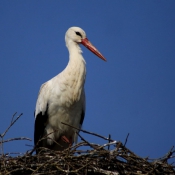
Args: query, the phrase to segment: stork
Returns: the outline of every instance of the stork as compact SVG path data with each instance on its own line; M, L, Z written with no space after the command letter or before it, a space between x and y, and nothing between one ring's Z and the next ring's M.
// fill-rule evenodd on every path
M81 44L88 48L92 52L100 58L105 61L107 60L104 57L90 42L86 37L85 31L78 27L72 27L67 30L65 37L65 41L69 52L69 61L65 69L60 73L45 83L41 85L38 97L36 104L35 115L35 122L34 141L36 148L37 153L40 147L45 147L53 150L57 150L61 151L67 148L75 142L77 141L76 128L81 128L84 119L85 113L85 95L84 86L86 74L86 63L82 55L82 51L79 44ZM65 125L61 122L63 122L75 127L75 128Z

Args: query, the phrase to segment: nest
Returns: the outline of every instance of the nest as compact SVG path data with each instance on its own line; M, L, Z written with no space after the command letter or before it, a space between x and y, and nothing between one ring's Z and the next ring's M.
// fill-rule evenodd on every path
M128 136L127 137L124 144L120 142L101 136L100 135L83 130L80 131L97 136L107 141L102 145L90 143L86 140L79 134L78 134L82 141L79 143L63 151L56 151L50 150L46 148L42 148L38 154L33 154L35 149L28 151L24 154L13 157L9 154L1 153L0 160L0 175L8 175L33 174L42 175L46 174L59 175L63 175L67 174L72 175L98 175L102 174L107 175L175 175L175 165L167 163L169 160L175 157L175 151L173 146L170 150L166 155L161 158L157 159L141 158L127 148L126 147ZM2 140L0 143L1 147L5 141ZM5 134L1 134L1 138L3 138ZM27 138L21 138L24 139L29 139Z

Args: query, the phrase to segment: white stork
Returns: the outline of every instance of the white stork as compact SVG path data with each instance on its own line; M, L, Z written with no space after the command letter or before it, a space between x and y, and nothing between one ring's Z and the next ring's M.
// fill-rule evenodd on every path
M62 150L67 148L75 142L77 141L76 129L70 127L61 123L62 122L66 123L80 129L84 119L85 111L85 95L84 86L86 74L86 70L85 61L82 55L82 51L79 44L82 44L104 61L107 61L104 57L90 42L86 37L85 31L78 27L72 27L67 30L65 37L65 41L69 52L69 60L68 64L64 70L56 76L51 79L45 83L41 86L36 104L35 115L35 122L34 141L36 148L43 147L55 150Z

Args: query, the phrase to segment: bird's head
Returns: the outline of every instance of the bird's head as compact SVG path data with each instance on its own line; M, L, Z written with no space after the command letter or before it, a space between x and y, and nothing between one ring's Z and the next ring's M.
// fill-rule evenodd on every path
M84 30L78 27L72 27L68 29L66 33L65 38L66 41L71 40L77 43L81 43L82 39L85 39L86 38L86 34Z
M68 47L69 43L71 43L73 41L74 43L81 44L83 45L96 55L103 60L106 61L106 60L102 54L94 47L96 46L93 46L91 42L87 39L86 34L84 30L78 27L72 27L68 29L65 36L65 39L67 47Z

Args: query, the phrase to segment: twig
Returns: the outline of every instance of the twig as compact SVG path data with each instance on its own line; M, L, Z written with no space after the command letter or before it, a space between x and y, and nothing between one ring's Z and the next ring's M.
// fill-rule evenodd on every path
M5 131L4 133L0 135L0 137L2 137L3 138L8 131L13 125L23 114L22 112L13 122L14 115L16 115L16 112L12 117L12 118L11 122L9 126Z
M17 113L18 112L15 112L12 117L11 121L11 125L12 123L14 118Z
M110 147L108 146L113 145L119 142L116 141L112 141L114 142L109 142L99 147L102 148L107 146Z
M5 142L3 141L4 139L4 137L8 131L12 126L22 115L22 112L13 122L14 117L16 114L15 112L14 115L13 114L11 122L9 126L5 131L3 134L0 134L1 142L0 143L1 143ZM1 144L1 155L5 154L4 153L4 151L3 144Z
M111 136L110 133L108 139L109 137L109 144L110 142ZM110 145L108 145L108 151L110 149Z
M173 152L174 147L174 145L167 154L163 160L163 162L166 162L172 155L175 151L175 149Z
M98 134L87 131L73 126L63 122L60 122L63 124L78 130L83 132L86 133L96 136L105 140L111 141L115 141L109 138L107 138Z
M82 140L88 144L88 145L94 149L95 149L97 148L92 145L87 141L77 132L76 131L77 134L81 139Z
M124 145L125 147L129 136L129 133L128 133L126 138L125 141Z
M0 144L4 144L3 143L12 141L17 140L25 140L32 141L30 138L22 137L18 138L11 138L7 140L5 140L2 142L0 142Z

